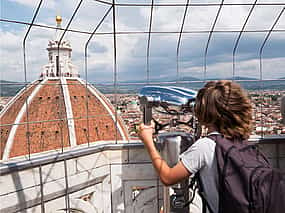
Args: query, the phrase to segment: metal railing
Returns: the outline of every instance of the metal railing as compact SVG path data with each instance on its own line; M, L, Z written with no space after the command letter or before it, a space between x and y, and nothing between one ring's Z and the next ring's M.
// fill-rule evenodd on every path
M144 145L138 141L133 141L130 143L124 143L116 144L112 143L99 145L87 146L67 151L63 153L57 153L41 155L42 156L33 156L29 159L7 162L0 165L0 173L3 178L7 176L8 177L18 178L23 176L23 171L36 171L40 178L39 184L34 186L29 186L25 188L21 189L17 186L18 190L14 193L21 193L25 196L23 191L31 187L40 187L40 193L35 200L26 200L25 206L23 203L4 209L7 212L24 211L29 208L40 206L41 212L46 212L46 208L45 203L64 197L65 201L65 206L66 212L70 212L70 199L69 195L78 191L83 190L92 185L95 185L103 181L106 176L89 179L91 181L80 184L69 186L70 170L70 162L67 166L67 162L74 159L76 161L82 157L90 156L97 153L98 154L110 151L127 151L144 149ZM273 138L253 139L250 142L255 143L264 151L270 146L269 150L275 150L275 156L271 156L269 159L278 168L283 168L284 175L285 173L284 169L285 155L280 153L280 150L285 150L285 137L271 137ZM63 162L64 177L62 177L64 185L56 193L46 194L44 192L44 188L48 182L42 177L50 173L44 167L48 165L54 165L60 162ZM141 159L133 163L136 164L144 164L147 159ZM131 162L122 160L120 164L133 164ZM10 192L6 195L2 193L1 197L7 196ZM157 182L157 190L159 187L159 182ZM112 172L111 169L109 175L112 176ZM94 169L98 166L94 165ZM267 146L264 149L263 146ZM21 182L19 179L17 182ZM157 196L158 200L159 196Z

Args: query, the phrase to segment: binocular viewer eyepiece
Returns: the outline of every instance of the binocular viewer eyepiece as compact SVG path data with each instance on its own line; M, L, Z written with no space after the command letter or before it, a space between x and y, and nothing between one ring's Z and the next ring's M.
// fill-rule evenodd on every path
M161 86L144 86L139 92L139 99L141 107L143 114L143 122L149 125L151 121L152 117L152 107L160 107L164 108L165 112L171 114L182 114L187 112L191 112L191 108L193 108L197 92L193 90L181 87L175 87L169 86L171 87Z

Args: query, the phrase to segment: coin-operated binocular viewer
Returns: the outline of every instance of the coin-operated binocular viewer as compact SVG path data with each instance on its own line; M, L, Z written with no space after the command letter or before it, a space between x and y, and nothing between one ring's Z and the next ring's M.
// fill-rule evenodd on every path
M194 103L197 92L196 91L180 87L147 86L141 89L139 93L140 106L143 113L143 120L144 124L150 125L152 120L155 125L155 138L156 146L160 151L163 158L168 164L171 167L178 163L180 154L187 150L194 142L200 132L198 127L196 124L193 111L194 109ZM169 213L175 212L182 213L189 213L189 179L181 181L181 182L170 187L163 187L163 213ZM170 118L167 123L161 123L152 116L155 111L160 116L167 114ZM193 130L192 133L183 131L173 131L179 125L185 125L189 127ZM169 127L172 131L168 132L161 133L161 131ZM187 116L188 120L184 121L180 119L183 116Z

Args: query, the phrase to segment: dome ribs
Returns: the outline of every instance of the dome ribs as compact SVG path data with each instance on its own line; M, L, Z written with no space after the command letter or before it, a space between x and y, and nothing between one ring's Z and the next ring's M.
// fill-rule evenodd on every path
M74 120L75 122L75 130L76 134L77 144L81 144L88 143L88 128L89 130L89 142L93 142L101 140L115 140L116 135L116 131L115 124L112 117L104 106L99 99L92 94L89 89L87 93L88 103L88 120L89 128L87 127L87 123L86 94L86 87L82 83L77 80L67 80L69 92L70 94ZM118 130L118 141L123 139Z
M35 83L31 85L26 89L28 90L24 90L18 94L13 103L10 104L4 114L4 110L6 109L3 109L1 117L0 116L1 124L2 125L6 125L0 127L0 134L1 139L0 148L0 159L2 159L5 146L11 129L15 121L17 116L23 105L24 105L27 98L32 92L35 87L38 83L39 82L35 82Z
M30 141L30 152L34 153L56 149L58 149L69 146L68 130L67 125L66 119L66 115L63 98L62 91L59 80L48 80L46 84L42 86L42 87L32 101L29 107L29 122L33 122L29 124L29 132L26 132L26 128L25 125L20 125L17 130L14 140L14 144L11 151L10 156L11 157L28 154L27 140L23 140L29 133ZM22 118L21 123L26 121L26 115Z
M82 79L77 78L69 79L52 78L43 80L39 85L40 80L30 85L27 90L21 91L2 112L1 116L1 159L8 159L14 157L60 149L62 150L67 147L99 141L105 141L126 140L128 136L123 122L118 115L117 129L115 125L115 111L113 106L105 96L100 93L97 89L89 85L86 92L86 86ZM28 98L29 105L28 110L29 122L27 131L27 115L25 111L25 100ZM86 105L88 101L88 114ZM12 126L15 122L17 126Z
M115 110L113 106L109 100L108 98L98 91L95 87L91 86L92 88L100 97L109 108L114 115L115 115ZM129 140L128 133L128 131L125 124L123 120L120 116L117 117L118 123L118 124L122 129L122 134L124 134L125 140Z

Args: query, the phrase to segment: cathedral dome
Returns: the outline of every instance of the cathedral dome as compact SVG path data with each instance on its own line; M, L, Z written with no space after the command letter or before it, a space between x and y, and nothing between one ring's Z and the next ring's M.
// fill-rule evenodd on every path
M94 87L80 78L78 73L72 65L70 56L60 57L66 52L71 52L71 45L69 49L63 47L59 49L59 56L55 54L58 52L48 48L49 56L52 55L49 59L49 64L45 66L45 69L40 78L23 89L13 98L9 102L0 113L1 125L0 129L1 133L1 146L0 159L7 160L14 157L53 150L61 150L70 147L101 141L128 140L128 134L125 126L121 118L115 114L115 110L107 98ZM56 65L53 58L62 64ZM57 68L61 70L53 70Z
M16 95L7 105L2 111L0 117L2 125L1 128L1 159L6 160L13 157L57 149L72 147L82 144L91 143L98 141L115 140L128 140L128 135L123 122L119 116L117 120L117 129L115 119L115 112L113 107L107 98L91 85L86 86L83 80L79 78L63 78L59 79L53 78L47 78L35 81ZM25 101L28 104L26 108Z

